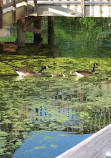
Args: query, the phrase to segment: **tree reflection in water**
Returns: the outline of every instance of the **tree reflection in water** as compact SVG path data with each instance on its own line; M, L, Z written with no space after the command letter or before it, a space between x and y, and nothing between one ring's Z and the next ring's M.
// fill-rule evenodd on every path
M26 137L30 131L34 130L35 131L69 131L79 133L90 133L95 132L99 130L111 122L110 91L111 84L109 83L93 81L92 83L90 79L83 79L78 81L74 81L74 77L73 76L67 79L59 78L56 79L48 77L43 77L37 78L33 77L24 79L19 81L15 81L15 77L4 78L1 82L0 105L1 105L0 116L1 120L0 121L0 136L1 140L0 145L0 153L2 157L10 157L11 155L18 146L22 144L22 139Z

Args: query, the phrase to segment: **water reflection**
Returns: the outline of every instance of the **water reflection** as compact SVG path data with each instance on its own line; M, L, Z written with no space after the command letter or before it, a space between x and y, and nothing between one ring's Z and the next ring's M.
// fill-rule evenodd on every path
M74 79L74 75L69 78L59 77L61 78L44 77L46 76L26 78L22 80L16 81L14 77L10 76L10 77L1 78L0 83L1 81L0 105L1 105L0 116L0 130L1 128L0 135L1 141L0 145L1 151L1 157L9 157L14 150L22 143L22 139L26 137L30 131L34 130L35 131L70 131L78 133L91 133L96 131L102 128L111 122L111 109L110 105L111 101L110 95L111 89L111 83L97 81L95 78L83 78L82 80L76 81Z
M109 34L101 34L101 31L106 31L102 22L97 23L91 23L89 29L88 27L84 28L91 20L81 23L82 28L76 18L72 19L66 18L61 20L56 17L55 28L55 44L59 46L53 48L47 47L47 44L43 44L43 48L38 51L37 47L28 43L26 48L22 48L13 53L5 52L5 53L1 51L0 60L0 74L3 76L0 76L0 158L10 158L16 149L22 144L22 140L28 136L31 131L37 132L40 131L44 132L47 131L60 131L71 132L75 134L92 133L102 128L111 122L111 99L110 95L111 91L111 51L109 48L110 38ZM21 78L16 76L15 70L20 68L27 69L31 69L37 72L43 65L49 65L53 67L49 70L46 70L44 74L40 77L31 77ZM66 74L72 71L73 73L77 70L91 70L92 66L90 66L96 62L99 64L96 70L96 75L86 78L77 78L74 76L60 75L60 77L51 77L51 74ZM44 27L43 32L47 25L47 22L44 21ZM32 36L29 35L28 41L32 41ZM67 24L66 20L71 20L71 23ZM44 34L48 35L45 30ZM96 29L94 32L94 25ZM56 147L51 144L53 148ZM36 145L36 149L38 149Z

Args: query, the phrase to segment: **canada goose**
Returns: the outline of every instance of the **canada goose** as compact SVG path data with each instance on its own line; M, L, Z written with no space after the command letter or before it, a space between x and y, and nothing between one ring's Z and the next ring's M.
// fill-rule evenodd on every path
M99 64L95 63L94 63L93 67L92 72L85 70L76 71L75 74L80 77L87 76L89 76L94 75L95 71L95 66Z
M58 77L62 76L62 73L58 74L51 74L52 77Z
M45 69L49 68L49 66L45 66L43 67L42 67L40 71L36 72L35 72L32 70L16 70L16 73L20 76L32 76L41 75L42 71Z
M71 70L70 73L66 74L63 74L63 77L68 77L73 75L73 72Z

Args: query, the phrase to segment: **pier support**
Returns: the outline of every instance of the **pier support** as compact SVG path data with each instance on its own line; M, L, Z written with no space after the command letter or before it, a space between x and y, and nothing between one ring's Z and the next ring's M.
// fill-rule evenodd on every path
M25 23L25 19L20 19L22 20L18 20L17 23L17 38L16 42L19 48L20 47L24 47L25 45L25 36L26 28Z
M12 13L13 17L13 24L17 23L16 22L16 0L13 0L13 15Z
M37 16L36 20L34 21L34 29L38 30L36 33L34 33L34 43L35 45L38 45L42 43L42 37L41 37L41 17L39 17ZM40 31L39 31L40 30Z
M49 46L53 46L54 44L54 17L50 16L48 18L48 44Z

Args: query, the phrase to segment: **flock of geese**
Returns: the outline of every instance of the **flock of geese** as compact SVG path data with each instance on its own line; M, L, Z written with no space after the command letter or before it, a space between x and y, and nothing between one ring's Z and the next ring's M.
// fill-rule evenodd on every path
M28 76L36 76L41 75L43 70L51 67L49 66L45 66L41 68L40 71L36 72L35 72L31 70L16 70L16 72L18 75L23 77ZM94 63L92 71L83 70L79 70L75 71L75 74L79 77L90 76L95 74L95 66L99 64L95 63ZM63 73L57 74L51 74L52 77L57 77L61 76L66 77L73 76L73 72L71 70L70 73L66 74L61 74Z

